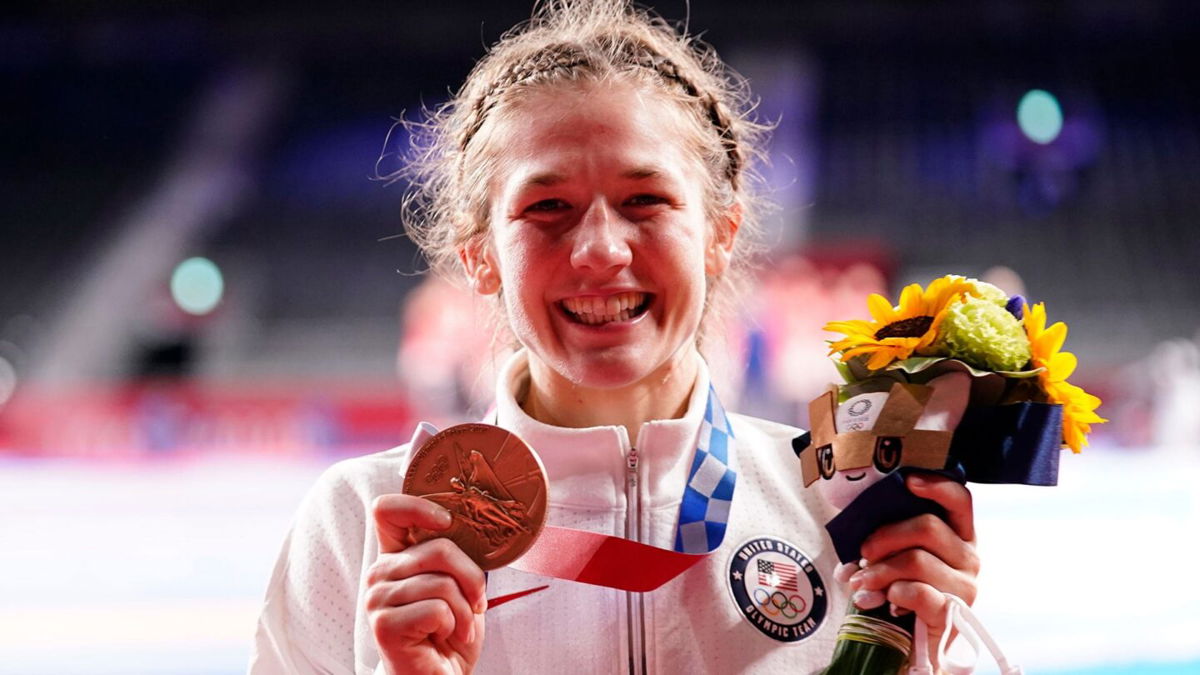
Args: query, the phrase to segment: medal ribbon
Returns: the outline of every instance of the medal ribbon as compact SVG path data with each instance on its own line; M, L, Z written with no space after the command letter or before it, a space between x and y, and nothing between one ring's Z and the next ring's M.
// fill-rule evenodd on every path
M729 466L734 437L724 409L710 386L704 417L698 433L697 446L682 500L673 551L626 539L575 529L546 526L527 553L511 564L512 568L538 575L636 592L646 592L656 589L704 559L720 546L726 532L730 506L736 483L736 472Z

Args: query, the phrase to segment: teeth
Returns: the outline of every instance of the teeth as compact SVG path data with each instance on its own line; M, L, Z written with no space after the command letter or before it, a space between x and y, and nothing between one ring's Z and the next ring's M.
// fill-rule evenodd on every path
M641 292L623 292L603 298L596 296L574 297L562 300L563 307L583 323L592 325L614 321L628 321L631 317L631 310L639 306L645 302L646 294Z

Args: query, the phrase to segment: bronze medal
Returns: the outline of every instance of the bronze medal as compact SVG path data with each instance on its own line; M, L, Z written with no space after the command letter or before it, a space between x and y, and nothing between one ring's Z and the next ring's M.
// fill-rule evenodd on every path
M540 459L519 437L499 427L474 423L450 427L437 434L416 451L405 475L402 492L435 501L452 513L453 521L449 529L425 536L443 536L452 540L485 571L503 567L522 555L536 538L546 520L547 480Z

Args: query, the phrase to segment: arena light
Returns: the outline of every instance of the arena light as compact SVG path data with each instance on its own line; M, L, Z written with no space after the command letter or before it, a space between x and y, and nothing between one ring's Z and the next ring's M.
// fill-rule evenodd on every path
M1061 108L1057 99L1049 92L1038 89L1027 91L1020 101L1017 108L1017 120L1022 131L1030 140L1040 144L1049 144L1059 136L1063 126L1063 117Z
M185 312L195 315L204 315L210 313L219 303L223 295L224 283L220 269L211 261L202 257L194 257L183 261L175 269L171 278L170 287L173 300Z

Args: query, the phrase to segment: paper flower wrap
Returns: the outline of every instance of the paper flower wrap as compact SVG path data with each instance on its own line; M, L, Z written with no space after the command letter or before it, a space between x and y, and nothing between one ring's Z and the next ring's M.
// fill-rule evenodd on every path
M1093 425L1106 421L1095 413L1101 400L1066 381L1077 365L1073 354L1061 350L1068 329L1060 322L1047 328L1044 305L1029 307L1021 296L1010 297L992 285L959 276L945 276L924 287L915 283L903 289L897 306L875 293L867 300L872 319L830 322L825 329L843 335L830 343L845 382L810 403L810 431L793 441L806 487L815 484L827 501L842 511L826 525L844 569L859 560L862 541L881 526L927 513L945 516L938 504L914 497L904 486L904 475L915 470L932 471L962 481L1056 485L1059 451L1064 445L1079 453ZM841 632L829 673L897 673L908 657L912 616L896 619L884 609L863 612L852 606ZM914 661L924 660L924 654L913 654Z

